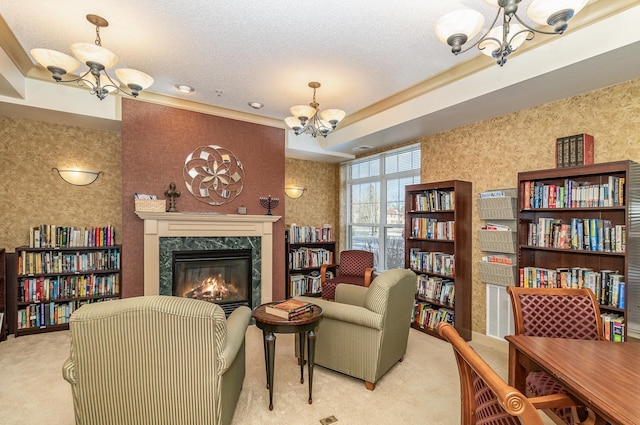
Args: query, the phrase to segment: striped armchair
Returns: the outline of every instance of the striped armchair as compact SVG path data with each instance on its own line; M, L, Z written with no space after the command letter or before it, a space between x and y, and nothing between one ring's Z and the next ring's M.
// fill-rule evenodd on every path
M71 353L63 368L63 376L71 384L77 425L151 424L230 424L242 386L245 372L245 333L252 313L248 307L237 308L226 320L223 310L216 304L185 298L165 296L146 296L85 305L75 311L70 320L71 340Z
M416 287L416 275L412 271L404 269L393 269L382 273L376 277L368 288L349 284L339 284L336 289L335 302L317 298L300 296L295 298L319 305L323 310L323 318L316 331L315 364L364 380L367 389L373 390L377 381L394 365L403 358L406 350Z

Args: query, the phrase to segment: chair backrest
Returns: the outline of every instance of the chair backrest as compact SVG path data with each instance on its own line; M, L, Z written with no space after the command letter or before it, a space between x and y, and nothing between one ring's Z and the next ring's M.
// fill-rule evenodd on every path
M441 322L438 327L439 334L449 342L453 347L459 372L462 409L462 425L542 425L543 422L539 413L527 397L515 388L508 385L473 349L458 333L455 328L446 322Z
M70 320L71 340L71 359L75 365L73 392L77 423L86 424L130 423L203 423L221 424L221 397L220 354L225 345L227 332L225 314L219 305L186 298L165 296L145 296L85 305L75 311ZM135 422L136 417L146 419Z
M594 294L590 289L548 288L526 288L509 286L507 290L511 298L513 310L515 334L533 336L591 340L604 339L599 307Z
M339 261L340 265L340 275L360 276L364 276L367 268L374 268L374 255L372 252L361 250L345 250L340 252L340 257Z

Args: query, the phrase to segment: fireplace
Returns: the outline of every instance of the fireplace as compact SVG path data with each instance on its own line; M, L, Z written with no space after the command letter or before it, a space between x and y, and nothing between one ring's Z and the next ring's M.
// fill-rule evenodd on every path
M219 304L227 316L234 310L240 306L252 307L252 249L242 249L234 250L224 249L215 250L174 251L172 265L173 284L172 289L172 295L182 297L198 299Z

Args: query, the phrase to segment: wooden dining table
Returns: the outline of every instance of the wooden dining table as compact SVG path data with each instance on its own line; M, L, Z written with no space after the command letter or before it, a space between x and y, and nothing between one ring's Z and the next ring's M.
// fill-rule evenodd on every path
M615 343L606 341L584 340L513 335L504 337L509 343L509 383L521 391L525 391L526 366L535 363L543 370L555 377L569 392L597 414L612 424L629 425L640 425L640 342Z

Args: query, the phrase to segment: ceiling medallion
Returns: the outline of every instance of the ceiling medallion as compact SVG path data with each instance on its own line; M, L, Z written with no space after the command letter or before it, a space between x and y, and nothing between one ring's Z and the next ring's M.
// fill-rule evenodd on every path
M200 146L186 157L183 174L186 186L190 193L199 200L214 206L226 204L233 200L243 191L244 170L241 161L229 150L216 145Z

